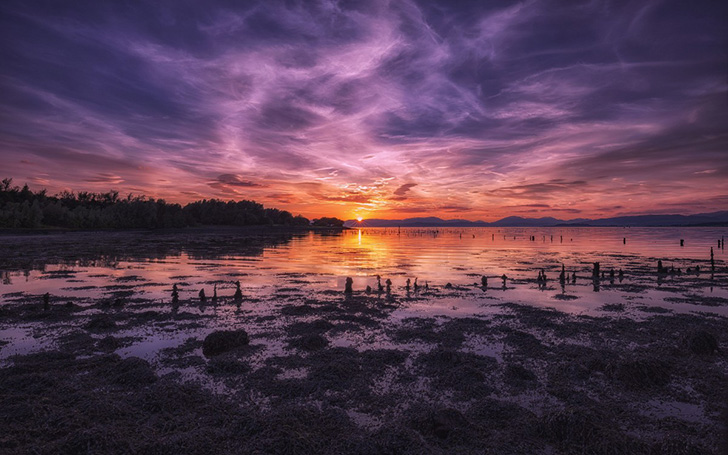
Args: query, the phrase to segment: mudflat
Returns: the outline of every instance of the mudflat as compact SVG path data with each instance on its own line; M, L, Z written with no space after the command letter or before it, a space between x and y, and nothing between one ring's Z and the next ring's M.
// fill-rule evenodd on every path
M719 454L725 448L728 305L727 276L723 253L715 250L712 268L706 250L716 232L701 230L686 242L701 244L693 250L670 249L630 234L633 249L623 247L621 232L590 234L581 230L542 232L513 231L466 230L370 230L362 232L315 233L157 232L78 233L4 237L0 247L2 276L0 313L0 419L4 428L0 448L11 453L587 453ZM672 233L658 232L654 236L672 245ZM345 293L345 278L353 277L353 292ZM593 276L594 262L600 262L604 275ZM657 271L657 260L663 260L665 270ZM562 265L569 279L560 280ZM173 304L173 285L179 290Z

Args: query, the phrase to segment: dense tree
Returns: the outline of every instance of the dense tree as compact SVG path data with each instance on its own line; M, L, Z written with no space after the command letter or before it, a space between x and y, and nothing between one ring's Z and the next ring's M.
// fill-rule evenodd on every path
M293 216L290 212L273 208L267 208L253 201L223 201L214 199L192 202L183 207L179 204L168 203L163 200L131 195L122 198L116 190L105 193L80 192L76 193L65 191L53 196L48 196L46 190L32 192L26 184L21 188L12 185L12 178L0 181L0 228L37 228L42 226L86 229L109 228L165 228L198 225L268 225L309 226L309 220L301 215Z
M317 219L313 220L312 224L315 226L330 227L341 227L344 225L344 221L337 218L331 217L324 217Z

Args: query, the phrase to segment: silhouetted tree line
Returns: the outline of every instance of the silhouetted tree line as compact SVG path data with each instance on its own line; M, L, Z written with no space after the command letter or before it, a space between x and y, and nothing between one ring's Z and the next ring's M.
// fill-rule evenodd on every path
M341 227L344 225L344 221L337 218L329 217L324 217L317 219L313 220L312 224L315 226L328 227Z
M0 181L0 228L38 228L42 226L86 229L109 228L168 228L201 225L234 225L238 226L261 225L309 226L309 220L301 215L293 216L290 212L273 208L266 208L261 204L251 201L235 201L205 200L193 202L184 206L159 199L130 195L121 198L116 190L103 193L81 192L76 193L65 191L50 197L45 189L35 192L31 191L26 183L22 188L12 185L12 178Z

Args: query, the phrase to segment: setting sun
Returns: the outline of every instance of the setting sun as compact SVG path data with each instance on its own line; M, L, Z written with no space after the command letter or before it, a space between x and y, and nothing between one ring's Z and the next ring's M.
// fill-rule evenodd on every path
M356 218L357 222L361 222L363 219L361 216Z

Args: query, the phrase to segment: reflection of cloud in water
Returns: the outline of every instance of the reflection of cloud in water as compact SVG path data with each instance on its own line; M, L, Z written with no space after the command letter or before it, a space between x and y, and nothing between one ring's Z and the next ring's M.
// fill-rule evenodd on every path
M376 274L393 280L393 293L399 298L406 297L405 280L418 278L420 287L427 283L440 297L447 292L441 288L448 282L473 291L451 293L452 304L443 298L412 302L406 306L413 311L448 314L472 314L493 303L514 302L553 307L570 313L596 313L601 306L619 302L629 295L636 304L661 306L678 311L692 311L697 306L686 299L708 297L728 299L725 286L712 286L707 273L667 277L656 283L653 267L658 258L677 268L707 266L709 248L726 230L718 228L561 228L361 229L338 232L286 232L237 230L185 230L174 233L145 232L141 233L67 233L62 235L9 237L2 248L10 266L3 273L2 293L50 294L71 298L102 298L120 294L167 300L172 283L179 284L182 301L195 298L202 287L210 296L215 283L223 297L232 292L234 281L240 280L246 296L266 299L282 287L297 288L298 294L343 289L345 277L352 276L354 291L362 291L368 285L376 289ZM589 276L593 262L599 261L603 271L624 269L625 281L600 280L599 292L594 292ZM577 273L578 283L559 286L558 275L563 262L568 274ZM549 279L548 286L536 287L536 270L544 269ZM472 286L480 281L481 274L490 278L488 291ZM715 250L719 271L724 267L724 250ZM500 288L500 275L504 273L509 277L507 291ZM721 312L726 305L714 305L707 310ZM686 239L686 247L679 247L679 239ZM22 249L24 255L9 254ZM668 299L677 295L683 300Z

